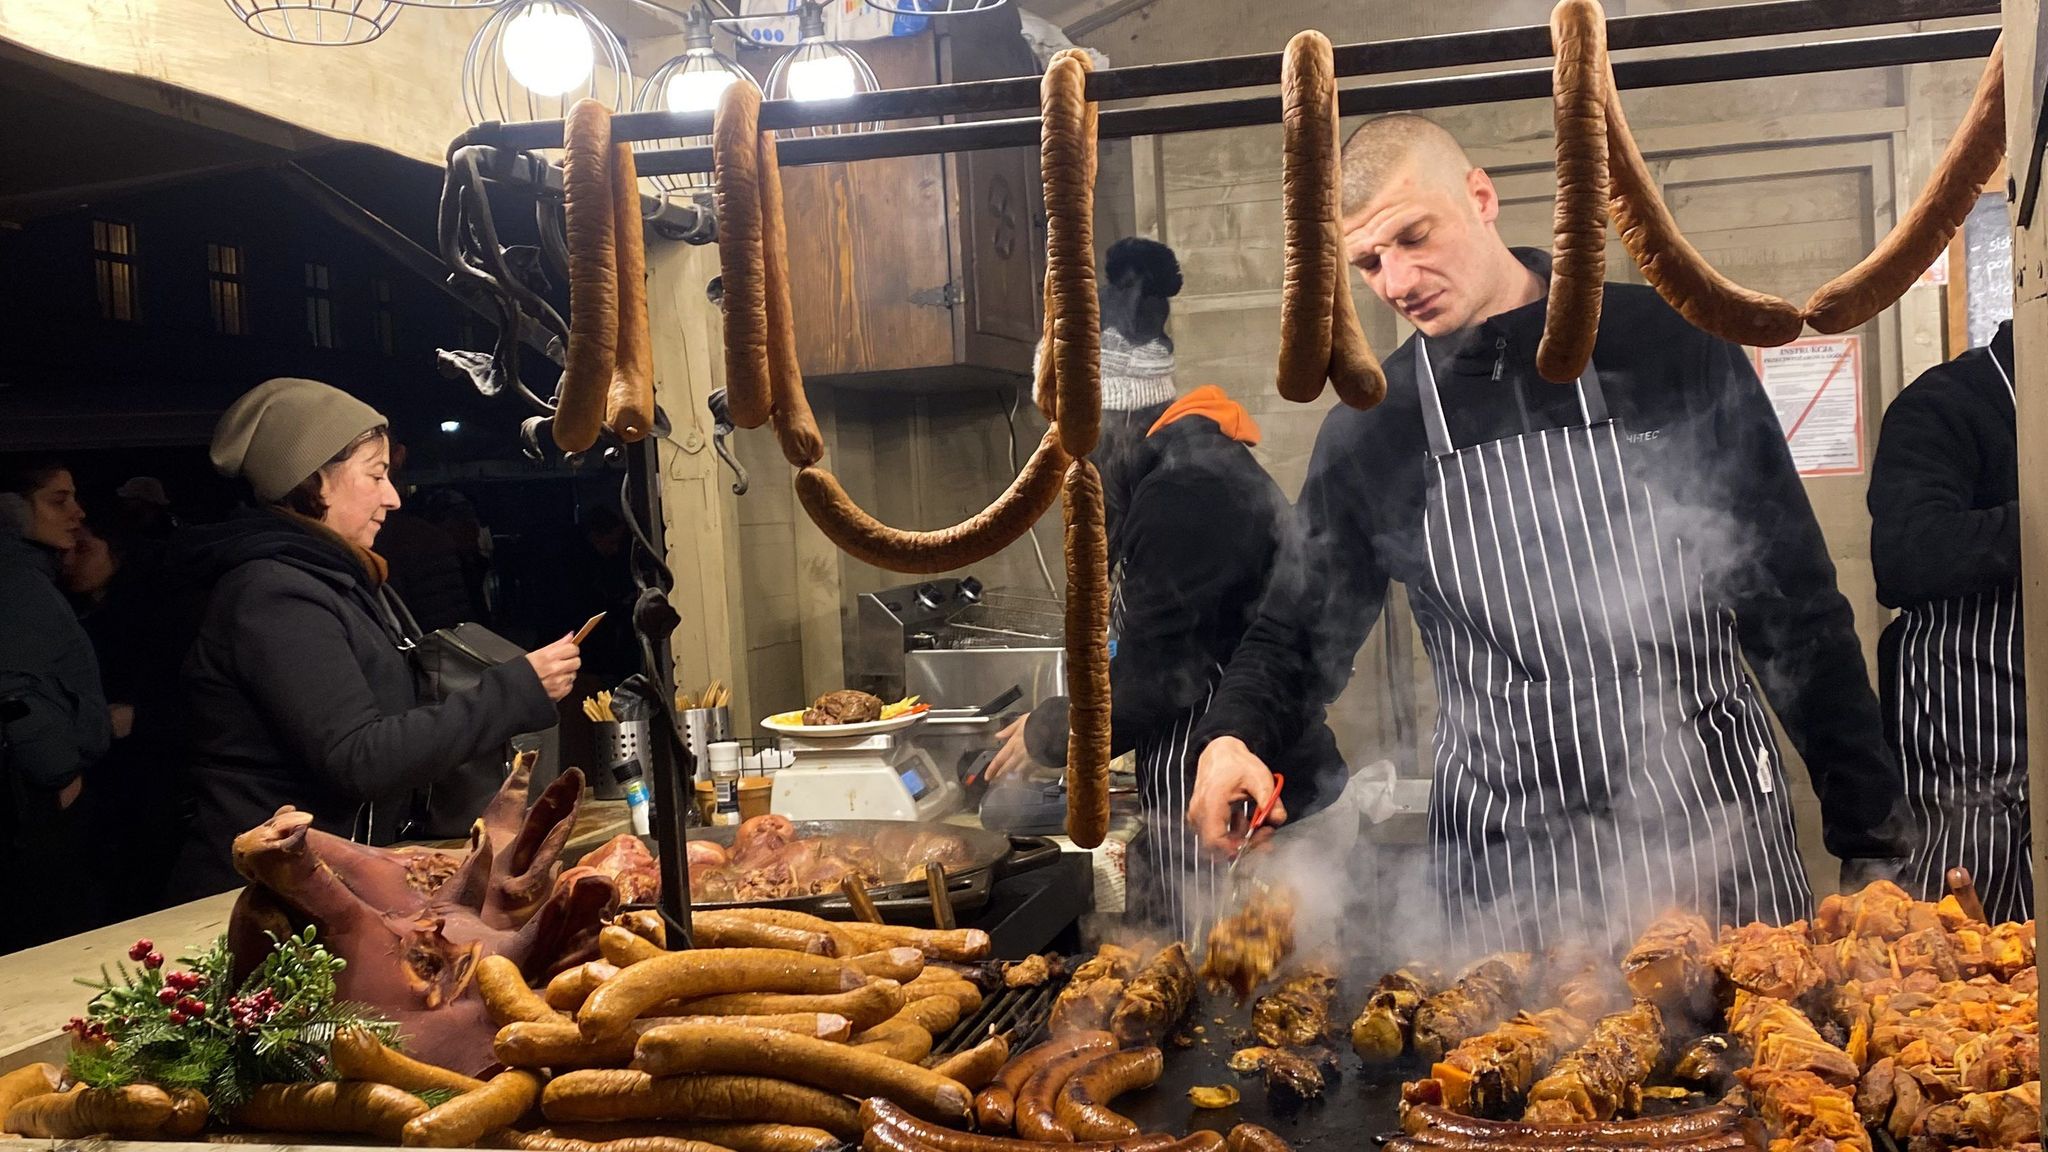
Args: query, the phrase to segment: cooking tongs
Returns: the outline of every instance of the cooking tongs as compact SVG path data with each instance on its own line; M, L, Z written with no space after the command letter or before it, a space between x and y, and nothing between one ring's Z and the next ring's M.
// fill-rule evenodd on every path
M1255 832L1264 825L1280 795L1285 779L1283 773L1274 773L1272 790L1266 799L1252 808L1250 800L1244 802L1249 811L1249 816L1244 834L1231 857L1231 862L1225 876L1234 878L1238 865L1242 860Z

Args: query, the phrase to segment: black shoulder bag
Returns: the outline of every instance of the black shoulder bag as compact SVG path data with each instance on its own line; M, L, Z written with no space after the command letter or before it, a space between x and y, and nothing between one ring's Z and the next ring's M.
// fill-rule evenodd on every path
M526 657L526 650L479 624L463 623L424 635L402 600L386 586L375 592L395 642L412 667L421 703L441 703L455 694L475 688L490 668ZM456 767L413 792L387 815L374 805L371 818L372 841L462 839L503 784L509 772L513 749L510 742ZM535 770L533 786L536 790L553 777L554 730L532 734L542 745L541 765Z

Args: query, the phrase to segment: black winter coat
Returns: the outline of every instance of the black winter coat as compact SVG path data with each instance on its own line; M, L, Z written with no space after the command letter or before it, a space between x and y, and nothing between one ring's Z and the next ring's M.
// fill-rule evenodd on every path
M1628 440L1653 444L1649 480L1667 506L1690 510L1702 535L1716 537L1708 597L1733 605L1742 652L1807 768L1820 803L1826 848L1842 859L1888 859L1903 856L1902 826L1892 818L1901 796L1898 771L1886 744L1850 606L1837 589L1835 568L1772 407L1743 351L1691 327L1646 286L1607 284L1593 359L1613 417ZM1264 758L1293 742L1306 718L1294 702L1333 700L1350 678L1355 655L1380 615L1391 579L1408 585L1427 576L1424 530L1428 454L1412 337L1386 358L1388 394L1370 411L1333 407L1322 425L1296 509L1306 543L1298 565L1283 566L1195 738L1199 744L1231 734ZM1454 337L1427 342L1451 441L1460 447L1581 423L1576 391L1543 380L1533 367L1547 308L1541 297ZM1523 265L1548 279L1548 255L1516 248Z
M1245 445L1225 434L1214 420L1198 415L1184 416L1148 435L1144 432L1166 409L1162 404L1129 415L1135 435L1111 438L1109 425L1125 417L1105 412L1105 441L1129 440L1113 453L1100 450L1110 533L1109 565L1120 572L1121 613L1111 667L1112 753L1123 754L1147 736L1156 737L1208 695L1212 679L1229 661L1254 620L1283 547L1289 509L1285 495ZM1303 707L1298 728L1270 765L1286 776L1282 800L1294 820L1327 806L1342 791L1346 768L1318 704ZM1025 743L1035 761L1056 767L1067 763L1068 700L1056 696L1032 712Z
M555 722L555 710L528 662L519 659L490 670L476 689L438 704L420 705L411 667L383 619L369 576L342 546L279 516L244 516L219 543L244 557L216 585L183 670L190 715L196 814L171 883L173 897L191 899L238 886L230 855L231 840L288 804L313 813L316 829L349 836L366 804L396 800L520 733L545 729Z

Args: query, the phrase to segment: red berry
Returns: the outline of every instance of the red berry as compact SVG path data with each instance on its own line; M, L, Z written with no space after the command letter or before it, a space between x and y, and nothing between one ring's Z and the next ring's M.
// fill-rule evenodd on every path
M169 1021L174 1025L183 1025L188 1021L189 1017L183 1012L174 1008L169 1015Z
M202 1001L193 997L185 997L178 1001L178 1007L187 1014L193 1016L205 1015L208 1006Z
M164 962L164 958L161 953L154 951L149 951L140 959L145 967L152 970L160 969Z
M179 993L175 987L164 987L157 993L157 998L162 1005L169 1006L177 1004L180 998Z
M153 942L146 938L135 941L128 951L128 955L131 960L139 962L153 949Z

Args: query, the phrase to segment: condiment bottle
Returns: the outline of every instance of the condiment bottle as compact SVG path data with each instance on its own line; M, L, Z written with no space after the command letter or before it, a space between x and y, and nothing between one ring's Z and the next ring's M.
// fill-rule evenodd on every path
M707 751L709 771L714 792L714 808L710 822L713 826L738 825L741 821L739 802L740 773L740 758L738 742L722 741L709 744Z

